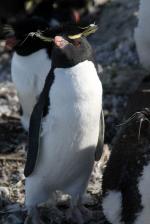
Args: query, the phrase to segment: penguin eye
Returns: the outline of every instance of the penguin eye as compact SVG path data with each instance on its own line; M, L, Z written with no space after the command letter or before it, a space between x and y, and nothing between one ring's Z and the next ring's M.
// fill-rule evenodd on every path
M80 47L81 43L81 40L79 39L76 39L72 40L73 45L77 47Z

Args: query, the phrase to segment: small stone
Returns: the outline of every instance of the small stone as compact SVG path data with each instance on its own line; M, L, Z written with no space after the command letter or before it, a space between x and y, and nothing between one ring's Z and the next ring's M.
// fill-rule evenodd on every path
M7 198L9 198L10 193L8 188L6 187L2 187L4 186L0 187L0 197Z

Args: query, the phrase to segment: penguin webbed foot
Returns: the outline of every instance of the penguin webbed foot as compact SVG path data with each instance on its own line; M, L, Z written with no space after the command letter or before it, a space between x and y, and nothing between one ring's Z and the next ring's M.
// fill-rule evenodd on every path
M39 211L36 207L36 209L34 209L29 213L31 214L28 214L24 222L24 224L43 224L45 223L41 220Z
M32 216L28 215L25 220L24 224L44 224L44 223L41 219L35 218L33 220Z
M92 219L93 215L92 211L89 210L89 209L82 205L79 206L71 207L67 210L66 214L66 218L67 220L68 221L79 224L83 224Z

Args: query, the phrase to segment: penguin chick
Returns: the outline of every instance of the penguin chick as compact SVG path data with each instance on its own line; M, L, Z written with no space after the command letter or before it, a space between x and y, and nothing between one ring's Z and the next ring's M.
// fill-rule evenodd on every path
M25 202L29 216L32 216L32 221L37 224L38 217L36 208L38 204L48 200L57 189L71 195L71 213L74 214L75 218L78 223L83 223L81 212L78 208L81 207L82 196L85 191L93 167L94 161L100 159L102 153L104 133L104 124L102 108L102 86L97 73L93 60L92 49L87 40L83 37L74 40L70 40L64 36L56 36L54 39L55 46L52 51L52 67L46 79L45 85L41 94L38 102L35 106L31 116L29 132L29 146L25 170L26 181L25 188ZM43 118L43 111L48 111L44 114Z
M149 58L150 52L150 32L149 28L150 12L150 1L146 0L140 0L139 15L138 17L139 19L137 27L135 29L135 34L134 34L137 50L140 61L143 67L149 71L150 71L150 56Z
M7 37L6 46L13 48L14 52L12 57L11 68L11 72L12 80L17 90L22 109L23 114L21 116L21 121L24 128L28 131L30 116L34 106L42 90L44 85L45 79L51 67L51 44L42 41L38 38L27 35L31 32L35 32L38 30L46 30L49 26L44 20L37 17L31 18L26 18L15 23L10 26L5 26L5 32L7 33Z
M150 137L150 128L149 124L150 120L150 109L146 108L144 110L136 113L131 118L129 124L124 126L120 132L118 139L115 143L113 148L106 168L104 172L102 184L103 197L102 198L102 204L103 212L106 218L109 223L114 224L150 224L150 219L149 215L150 207L150 147L149 141Z

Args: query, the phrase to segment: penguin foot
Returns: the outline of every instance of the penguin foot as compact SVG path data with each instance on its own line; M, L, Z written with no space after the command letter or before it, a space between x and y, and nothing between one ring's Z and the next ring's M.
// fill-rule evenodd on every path
M24 223L25 224L30 224L32 221L32 217L28 215L25 220Z
M77 207L72 207L74 208L69 208L66 213L66 218L69 223L72 222L78 224L84 224L84 219L82 214L79 208Z
M40 216L40 212L38 208L36 207L31 207L28 209L28 213L26 218L24 224L43 224L45 223L41 220Z
M87 208L83 205L79 205L81 206L79 207L83 217L84 217L84 220L87 221L91 220L93 217L93 212Z
M44 222L40 219L34 218L33 220L32 216L28 215L25 220L24 224L44 224Z
M74 223L83 224L87 222L92 220L93 218L93 212L89 210L89 209L82 205L80 205L77 207L69 208L66 213L66 217L67 221L69 221Z

